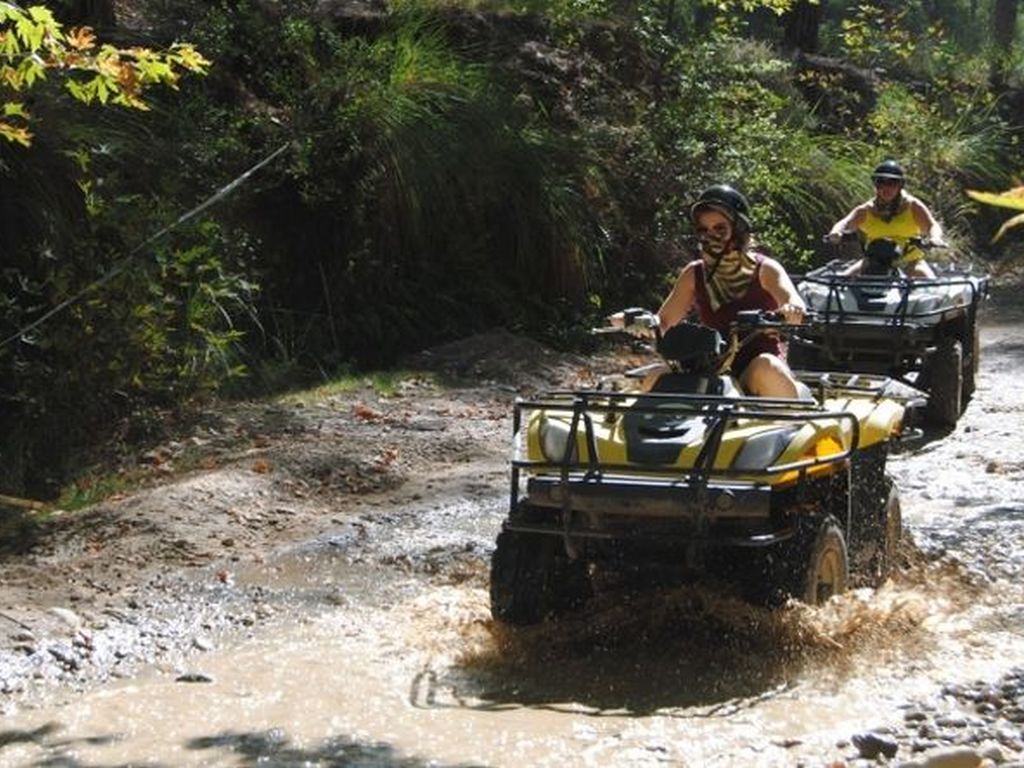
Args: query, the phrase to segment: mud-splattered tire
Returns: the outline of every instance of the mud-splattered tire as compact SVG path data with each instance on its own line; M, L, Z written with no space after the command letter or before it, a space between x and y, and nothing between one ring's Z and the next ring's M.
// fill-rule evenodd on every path
M886 477L885 482L887 490L885 503L882 513L881 528L884 538L879 544L877 573L879 584L883 583L894 571L898 564L900 543L902 538L902 521L901 506L898 488L890 477Z
M513 625L526 625L539 623L550 616L582 604L590 594L590 584L585 563L570 561L559 538L547 535L505 531L499 534L492 559L490 592L492 616L498 621Z
M962 408L963 380L963 353L960 341L947 339L942 341L928 362L928 401L926 413L929 422L939 427L946 428L954 427L960 415Z
M980 334L976 319L969 337L970 346L969 355L965 354L962 362L963 368L963 386L961 407L965 407L973 395L976 388L976 382L980 361Z
M802 573L798 573L793 585L793 596L810 605L820 605L833 596L845 592L849 578L849 565L846 541L838 522L833 517L827 517L822 520L808 546L801 547L805 555L803 562L797 565Z

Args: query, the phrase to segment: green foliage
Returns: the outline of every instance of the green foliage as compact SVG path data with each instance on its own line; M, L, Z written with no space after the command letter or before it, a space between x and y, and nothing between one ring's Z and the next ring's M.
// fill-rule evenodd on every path
M1019 153L991 92L982 44L956 21L972 12L966 0L916 5L838 1L827 6L822 38L828 52L885 74L862 90L822 69L795 79L793 66L753 33L771 34L789 3L734 0L470 0L392 1L388 13L335 18L317 0L271 3L260 0L147 0L145 12L156 40L171 41L187 18L190 38L217 64L205 78L186 78L147 97L151 110L70 110L59 78L42 79L30 63L19 76L33 84L32 118L44 125L30 154L0 141L0 178L19 194L0 198L4 261L0 279L0 329L8 335L116 269L135 245L288 139L295 149L197 222L134 258L130 267L31 336L0 350L1 393L34 419L36 449L23 431L7 430L31 459L17 467L42 464L38 446L69 424L74 444L84 446L91 426L114 413L139 423L147 408L219 390L243 392L322 380L393 362L405 352L496 325L579 346L592 317L627 304L658 304L690 250L688 203L709 182L733 182L751 199L759 243L792 268L812 261L820 234L851 205L869 195L869 170L882 156L896 156L910 167L913 188L961 233L971 226L960 187L1000 188ZM190 63L141 55L109 61L159 82ZM78 98L110 102L119 96L92 73L72 74ZM28 101L10 98L0 120L25 128ZM85 32L68 32L63 43L105 62ZM19 45L39 37L27 27Z
M26 146L31 145L32 135L28 128L31 118L23 103L11 97L30 90L54 72L61 78L66 89L76 100L88 104L95 101L139 109L149 109L142 93L154 85L176 88L182 72L204 73L209 63L191 44L175 43L166 51L158 52L142 47L120 48L107 44L98 47L92 31L85 27L64 30L50 10L40 5L23 9L9 2L0 3L0 138Z
M865 150L861 144L814 133L810 115L788 83L788 65L775 57L765 46L727 37L715 39L681 54L676 62L684 85L676 99L663 105L660 129L674 136L676 163L682 165L679 188L689 199L708 182L727 181L746 193L752 204L758 241L789 266L804 265L813 255L814 246L842 208L844 200L856 186L857 155Z
M907 8L895 9L882 7L869 3L861 3L855 7L852 15L841 22L841 41L844 52L851 61L863 67L880 67L905 64L913 54L916 41L914 35L906 28Z
M261 280L273 287L264 294L263 325L275 338L265 350L313 370L349 364L381 362L404 350L489 324L537 327L556 320L558 297L581 295L600 268L598 249L602 237L588 205L602 185L600 165L576 137L553 128L533 94L513 92L491 67L451 48L440 25L418 16L397 17L386 32L375 38L343 37L327 28L292 20L278 46L282 61L299 62L298 67L256 69L252 89L290 118L302 139L285 183L253 226L266 247ZM234 48L237 31L218 8L207 17L219 40L196 28L200 41L219 59ZM248 24L245 30L258 38L270 32Z

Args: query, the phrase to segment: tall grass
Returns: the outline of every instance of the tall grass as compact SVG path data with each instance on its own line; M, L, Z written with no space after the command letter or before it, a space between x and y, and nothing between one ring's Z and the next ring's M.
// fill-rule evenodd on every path
M600 265L596 257L601 234L588 205L588 195L601 186L596 164L573 135L555 131L532 98L517 94L493 68L453 49L438 23L418 14L396 18L392 30L375 40L325 37L318 45L332 52L320 66L324 74L294 108L301 115L306 141L293 171L299 197L287 200L263 235L279 254L270 263L268 299L281 307L297 308L331 318L331 328L311 327L303 343L306 355L332 363L378 363L414 347L495 324L537 327L553 320L561 296L581 297Z

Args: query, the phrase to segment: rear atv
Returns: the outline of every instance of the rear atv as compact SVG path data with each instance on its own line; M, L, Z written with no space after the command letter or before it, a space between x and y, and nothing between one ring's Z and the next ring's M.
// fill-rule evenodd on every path
M909 278L894 268L883 268L867 260L866 272L856 276L845 275L853 261L837 259L797 280L797 287L809 308L821 319L790 338L789 361L793 368L824 371L831 370L888 375L927 393L926 421L941 428L953 428L974 392L979 359L978 308L988 293L988 278L951 268L939 273L935 279Z
M510 511L497 540L491 568L491 601L493 617L508 624L532 624L582 604L592 593L591 575L599 571L651 575L662 581L725 580L747 599L773 604L792 597L816 604L840 593L854 580L876 582L893 561L880 553L893 551L900 526L891 522L885 459L890 441L900 434L905 401L888 393L889 379L875 376L824 373L801 376L808 393L804 400L745 397L729 377L719 374L725 346L717 332L687 323L669 331L658 343L666 364L644 367L594 389L559 392L515 403L516 454L512 462ZM759 329L780 332L786 327L760 319Z

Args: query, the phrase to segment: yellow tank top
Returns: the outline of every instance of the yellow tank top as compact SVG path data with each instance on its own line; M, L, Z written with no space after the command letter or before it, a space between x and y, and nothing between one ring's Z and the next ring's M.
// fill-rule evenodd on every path
M867 242L882 238L893 240L901 246L906 247L907 243L911 238L920 237L922 232L908 203L903 209L887 221L883 219L872 210L868 210L866 217L859 228L865 236ZM898 264L910 264L924 258L924 253L920 248L911 248L907 249Z

